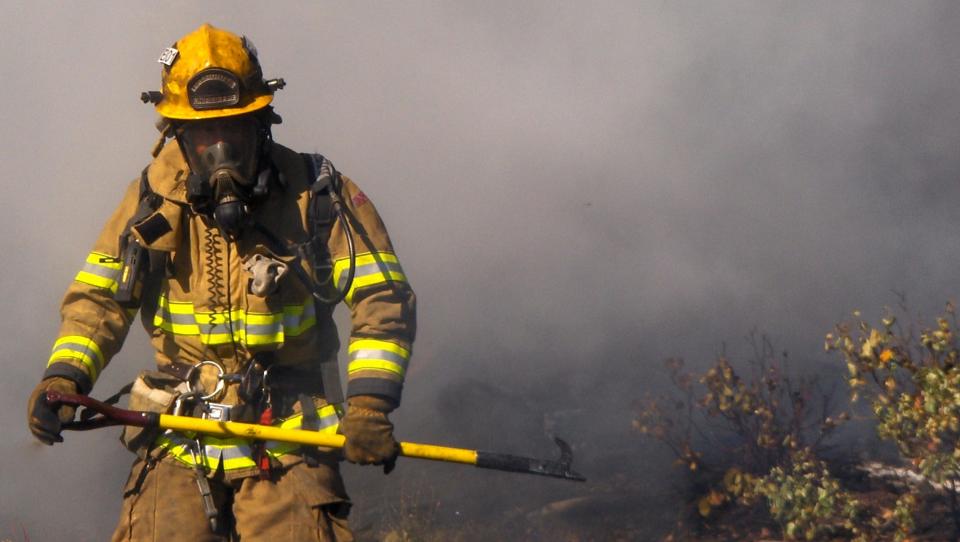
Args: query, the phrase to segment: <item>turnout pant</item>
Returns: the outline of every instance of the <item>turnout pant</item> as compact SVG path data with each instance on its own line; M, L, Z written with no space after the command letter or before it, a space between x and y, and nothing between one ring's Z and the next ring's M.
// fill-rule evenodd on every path
M204 510L194 471L166 461L150 463L138 458L134 463L124 491L121 517L111 542L186 540L201 542L256 541L283 542L348 542L353 540L347 521L349 503L336 461L321 461L317 467L311 467L302 462L283 469L276 469L270 479L263 480L256 476L226 481L220 472L209 481L218 512L219 533L211 532Z

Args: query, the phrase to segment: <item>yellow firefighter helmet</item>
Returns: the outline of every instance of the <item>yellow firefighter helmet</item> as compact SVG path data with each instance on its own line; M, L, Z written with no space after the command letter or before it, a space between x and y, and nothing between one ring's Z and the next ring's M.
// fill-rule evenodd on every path
M164 64L162 76L162 92L146 92L141 99L155 103L156 110L162 117L178 120L195 120L234 116L252 112L265 108L272 102L274 89L283 88L283 79L264 81L256 50L247 38L204 24L193 32L185 36L163 52L158 62Z

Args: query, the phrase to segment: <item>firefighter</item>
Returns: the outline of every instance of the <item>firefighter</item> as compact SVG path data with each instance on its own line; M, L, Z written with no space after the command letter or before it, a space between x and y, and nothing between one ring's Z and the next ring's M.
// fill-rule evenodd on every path
M62 300L60 330L41 381L29 398L28 425L35 437L47 444L62 442L61 428L76 415L72 407L46 403L45 390L87 394L122 344L137 311L154 347L157 370L143 371L130 390L130 408L345 434L344 458L354 463L381 465L389 473L399 449L388 414L398 406L415 332L415 299L380 217L368 197L323 156L297 153L273 141L270 127L281 121L270 104L283 79L264 80L255 46L246 38L205 24L162 52L162 91L142 95L157 108L161 136L149 166L130 185ZM137 455L124 490L121 516L112 540L352 540L347 523L349 504L333 450L303 449L290 445L126 428L121 440ZM340 300L350 308L351 324L346 387L341 391L336 362L339 344L331 312Z

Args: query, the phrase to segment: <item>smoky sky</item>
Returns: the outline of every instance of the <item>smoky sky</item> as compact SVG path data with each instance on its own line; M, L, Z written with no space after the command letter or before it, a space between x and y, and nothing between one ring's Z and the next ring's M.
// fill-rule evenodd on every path
M657 381L661 361L671 355L706 361L726 343L735 353L749 329L760 328L811 371L823 368L822 335L854 308L871 317L905 291L914 310L933 316L957 290L960 117L960 6L952 2L594 2L569 5L552 2L291 2L266 6L262 2L66 3L5 1L0 27L0 140L3 152L3 346L0 537L19 539L21 527L34 539L104 540L114 525L130 460L111 431L69 436L53 449L34 444L23 423L26 397L40 376L58 327L58 302L125 187L146 164L156 135L153 110L139 102L139 92L159 89L159 52L205 21L248 36L258 48L266 77L286 78L273 103L285 122L273 132L277 140L302 152L322 152L365 190L382 214L420 303L420 328L396 433L406 439L534 454L552 454L546 433L563 432L595 475L604 476L605 453L638 456L648 464L664 459L629 432L630 403ZM487 503L511 502L513 484L538 482L406 462L389 479L351 466L345 473L362 521L371 521L391 497L408 487L439 487L453 475L461 486L452 500L482 493ZM153 361L139 325L92 394L104 398ZM563 495L567 487L545 480L535 498ZM642 478L649 474L626 463L625 473Z

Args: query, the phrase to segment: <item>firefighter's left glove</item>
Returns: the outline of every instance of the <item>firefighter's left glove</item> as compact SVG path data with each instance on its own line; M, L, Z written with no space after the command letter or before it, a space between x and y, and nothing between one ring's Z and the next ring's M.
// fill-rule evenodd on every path
M62 393L73 394L78 393L78 388L76 383L68 379L60 377L51 377L41 381L39 385L35 388L28 401L28 425L30 430L36 438L45 444L49 445L64 441L60 434L63 424L73 420L76 412L76 407L70 405L56 404L47 404L46 397L46 391L58 391Z
M349 398L347 411L340 423L340 430L345 437L344 456L350 462L365 465L371 464L384 466L384 473L388 474L393 470L400 448L393 435L393 425L386 415L395 408L395 404L386 399L375 396L359 395Z

